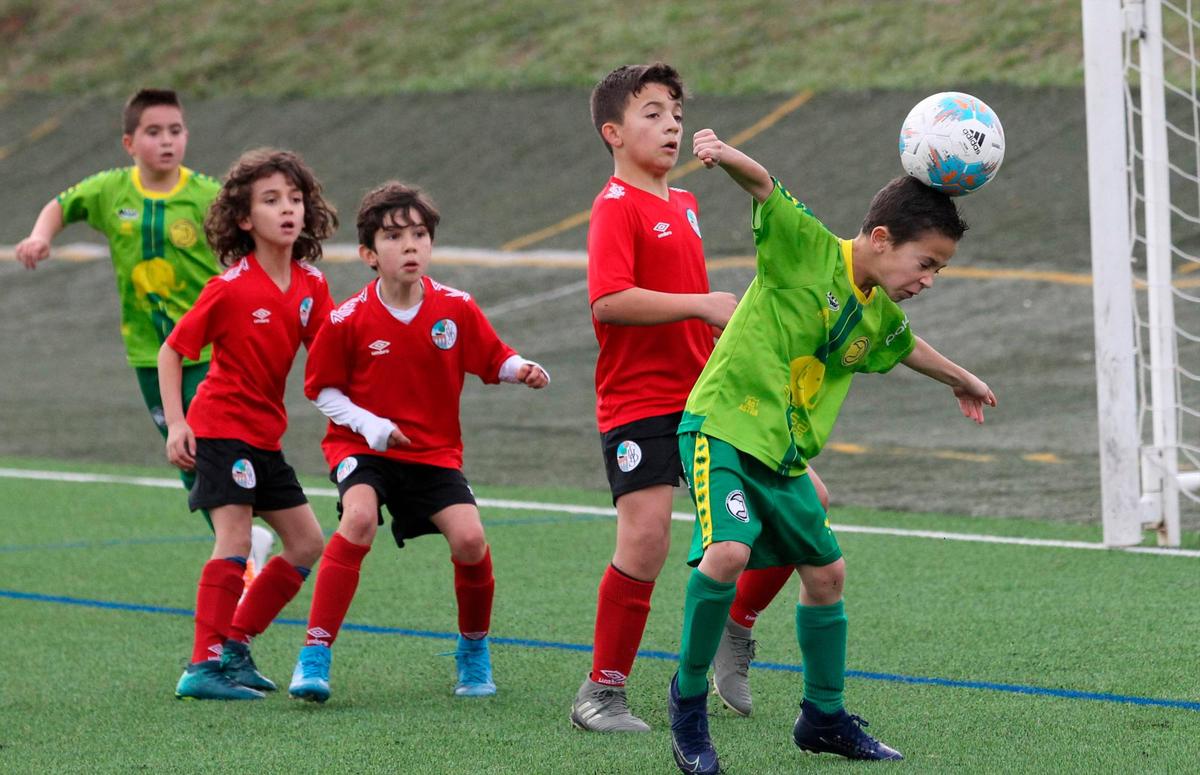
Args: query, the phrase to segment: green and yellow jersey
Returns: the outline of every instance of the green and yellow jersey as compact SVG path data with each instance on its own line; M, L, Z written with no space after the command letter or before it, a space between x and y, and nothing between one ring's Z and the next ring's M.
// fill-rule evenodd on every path
M839 239L776 180L775 189L763 203L753 203L752 224L757 254L757 272L687 400L680 433L697 432L720 438L783 475L798 476L806 471L807 461L819 453L830 434L855 372L886 372L910 354L916 342L905 314L877 287L865 296L855 284L851 241Z
M61 193L57 198L62 208L64 224L83 220L107 237L121 305L121 331L130 365L137 367L156 367L158 350L180 317L191 307L208 279L219 273L219 265L204 236L203 225L205 213L222 185L218 180L182 167L178 184L169 192L148 191L142 186L136 166L98 172ZM200 363L211 359L209 349L200 354Z

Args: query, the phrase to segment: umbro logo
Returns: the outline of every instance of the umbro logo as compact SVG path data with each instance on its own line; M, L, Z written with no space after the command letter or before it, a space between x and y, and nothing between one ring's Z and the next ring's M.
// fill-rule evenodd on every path
M380 339L373 342L368 346L371 351L371 356L377 356L389 353L390 342Z
M659 222L652 228L657 234L658 238L661 239L671 235L672 233L670 224L666 222Z
M624 187L616 183L611 183L609 188L606 192L604 196L605 199L619 199L623 197L625 193Z
M271 311L265 308L259 308L252 313L255 324L266 324L270 322Z

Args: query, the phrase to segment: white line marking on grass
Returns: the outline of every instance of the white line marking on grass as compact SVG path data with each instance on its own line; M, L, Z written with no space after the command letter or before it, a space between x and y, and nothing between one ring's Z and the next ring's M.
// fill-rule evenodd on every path
M486 310L486 316L492 318L518 310L534 306L543 302L570 295L587 289L587 279L567 284L553 289L492 306Z
M1155 547L1108 547L1101 543L1052 539L1040 539L977 534L862 526L835 523L833 527L840 532L980 543L1037 547L1091 550L1109 550L1129 553L1192 558L1200 558L1200 550L1178 549ZM179 488L180 480L90 473L0 468L0 478L7 478L75 483L96 483L128 485L161 488ZM502 509L610 516L616 517L615 508L569 504L561 504L527 501L481 498L476 500L479 506ZM335 488L305 488L307 495L326 497L338 497ZM672 512L672 521L693 522L694 515L687 512Z

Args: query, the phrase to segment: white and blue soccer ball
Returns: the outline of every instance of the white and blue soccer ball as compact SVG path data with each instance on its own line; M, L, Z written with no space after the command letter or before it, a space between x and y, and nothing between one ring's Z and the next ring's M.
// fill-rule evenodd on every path
M941 92L925 98L910 111L902 126L899 138L899 150L903 167L907 173L928 185L951 196L960 196L976 191L995 177L1003 161L1005 148L1004 132L999 118L985 102L971 95L959 92Z

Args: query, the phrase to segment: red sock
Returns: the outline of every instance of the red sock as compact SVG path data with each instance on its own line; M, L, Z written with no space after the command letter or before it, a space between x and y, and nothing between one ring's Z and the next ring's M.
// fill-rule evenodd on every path
M263 632L280 612L297 594L304 579L294 566L279 554L269 561L256 577L234 614L230 632L230 638L246 643Z
M736 594L729 616L734 622L751 629L760 613L765 610L790 578L795 569L791 564L766 568L744 570L737 581Z
M466 638L477 641L488 634L494 594L494 578L489 546L482 559L475 564L465 564L451 558L454 566L454 585L457 602L459 631Z
M326 546L319 564L306 637L305 645L332 645L345 618L359 581L361 565L365 556L370 551L370 545L356 544L346 539L339 533L334 533Z
M219 658L221 653L221 647L230 629L231 621L244 585L243 574L245 569L243 564L222 558L209 560L203 567L198 586L195 619L194 642L191 662L199 662Z
M590 679L598 683L614 686L624 686L633 665L650 610L650 601L655 582L643 582L627 576L610 564L600 582L594 640L593 665Z

